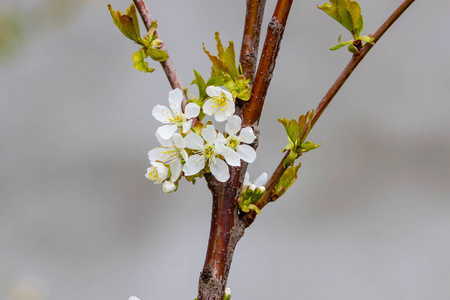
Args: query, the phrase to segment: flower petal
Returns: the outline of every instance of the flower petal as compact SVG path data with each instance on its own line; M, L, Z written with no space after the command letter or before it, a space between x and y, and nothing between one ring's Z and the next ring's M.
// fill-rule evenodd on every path
M251 147L247 145L239 145L236 150L239 157L243 160L249 163L252 163L256 158L256 151Z
M222 111L219 107L219 109L217 109L214 115L216 121L218 122L222 122L226 120L229 116L227 116L226 111Z
M250 183L250 176L248 172L246 172L244 177L244 181L243 184L245 185L249 185Z
M173 142L177 149L183 149L187 146L186 145L184 138L178 133L174 133L172 137Z
M208 86L206 89L206 94L207 92L208 96L213 97L221 96L221 95L224 90L222 88L214 86Z
M173 143L172 139L163 139L158 132L157 130L155 134L155 135L159 143L163 146L167 147L171 147L173 144Z
M230 93L227 91L223 89L222 90L222 91L225 95L228 100L234 102L234 100L231 94L232 93Z
M191 128L192 122L193 120L191 119L187 121L182 124L182 129L184 134L186 134Z
M238 137L239 141L244 143L249 144L253 143L256 138L252 128L250 127L244 127L246 128L242 128L240 132Z
M157 105L153 108L152 113L152 114L155 118L157 120L163 123L171 123L170 118L172 117L172 113L170 110L170 109L163 105Z
M216 110L215 104L209 99L203 105L203 111L205 114L210 116L213 115Z
M170 139L176 131L177 129L177 125L166 125L162 126L157 129L157 133L159 134L162 139Z
M266 184L268 180L268 174L265 172L264 172L255 180L254 184L258 187L260 187Z
M173 159L177 155L171 148L163 147L156 147L148 152L148 157L150 161L157 162L167 162Z
M202 136L207 143L214 144L216 140L217 136L217 133L213 125L207 125L205 129L202 130Z
M204 141L202 137L197 134L192 132L185 137L186 148L192 149L195 150L200 150L204 148Z
M224 137L223 133L219 133L217 136L217 138L215 142L216 147L219 144L225 145L227 143L227 139Z
M188 119L193 118L198 116L200 112L200 108L197 104L193 103L190 103L186 105L185 110L185 117Z
M171 175L170 180L173 182L175 182L178 178L182 170L182 167L180 159L174 159L170 165L170 169Z
M236 115L231 115L233 116L228 117L227 121L228 121L226 125L225 124L225 129L228 134L236 136L236 134L240 129L241 131L241 123L242 121L240 117Z
M194 175L200 172L205 166L205 162L200 155L193 155L188 158L188 159L183 167L184 174L185 176L189 176Z
M183 92L178 88L175 89L169 92L169 103L171 110L177 114L181 114L182 112L181 105L183 98Z
M240 166L240 159L239 155L230 148L220 144L216 146L216 150L219 154L223 155L227 163L231 166Z
M208 167L210 167L211 172L218 181L222 182L226 182L229 178L230 177L229 172L228 166L223 160L219 159L215 159L215 164L212 164Z

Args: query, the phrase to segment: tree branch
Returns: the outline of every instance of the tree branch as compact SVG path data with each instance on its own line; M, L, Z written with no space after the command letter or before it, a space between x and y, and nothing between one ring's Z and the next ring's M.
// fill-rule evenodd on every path
M245 77L250 80L250 85L253 85L255 74L260 36L262 22L266 0L247 0L246 13L242 43L240 55L240 61Z
M274 13L268 27L268 29L254 83L250 100L245 103L243 107L243 124L246 126L252 126L258 124L267 92L274 70L277 56L280 48L280 44L293 0L278 0Z
M160 49L168 54L169 56L165 61L161 62L161 65L171 85L172 89L178 88L184 91L181 81L178 75L169 54L165 45L161 38L160 34L156 29L155 33L157 37L161 40L161 44ZM133 0L134 3L142 19L147 30L149 30L151 24L154 20L152 17L144 0ZM183 109L186 104L187 99L185 95L182 103Z
M373 46L367 42L364 47L362 47L358 54L353 55L349 63L321 101L318 106L311 121L311 129L328 105L351 74L358 65L367 54ZM266 185L266 191L264 194L254 205L258 207L260 210L270 202L276 200L271 196L275 185L287 169L283 166L283 162L290 152L286 152L286 153ZM389 28L415 0L405 0L382 25L373 36L375 44ZM251 226L257 215L253 210L240 216L246 227Z

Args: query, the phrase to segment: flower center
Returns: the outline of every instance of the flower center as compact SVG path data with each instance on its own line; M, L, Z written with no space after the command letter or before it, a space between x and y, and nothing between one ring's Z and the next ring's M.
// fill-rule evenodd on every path
M183 114L177 114L170 118L169 117L169 121L173 123L179 127L181 127L183 123L187 121L187 120Z
M151 169L147 175L150 180L155 181L159 179L157 168L154 166L152 166Z
M223 92L221 95L213 98L211 100L213 104L213 107L217 109L217 108L222 107L221 110L222 111L224 111L228 109L228 100Z
M237 146L240 144L240 143L237 137L235 136L229 136L227 139L227 146L232 149L236 151Z
M209 160L212 158L215 158L216 154L215 148L214 145L206 144L208 145L205 145L203 153L205 157Z

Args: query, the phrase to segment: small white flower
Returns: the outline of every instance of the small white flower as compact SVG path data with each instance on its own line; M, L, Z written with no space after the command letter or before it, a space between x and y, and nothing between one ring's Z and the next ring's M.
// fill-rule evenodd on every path
M231 289L230 288L226 288L225 291L225 296L224 294L225 297L231 295Z
M163 192L167 194L172 192L175 191L176 187L176 185L171 181L168 180L164 181L164 182L162 186L163 190Z
M232 116L235 112L235 104L232 95L227 91L219 87L211 86L206 87L206 92L210 98L204 103L203 108L204 113L210 116L214 114L215 120L219 122L225 121L228 117Z
M170 139L175 132L176 132L177 128L182 127L183 133L187 133L190 129L192 124L192 118L197 117L200 111L200 107L194 103L190 103L185 106L185 113L182 112L181 104L183 99L183 92L177 88L169 92L169 101L170 109L165 106L161 105L157 105L153 108L152 113L156 120L169 125L165 125L158 128L157 131L163 139Z
M170 139L166 140L162 139L157 131L156 136L158 140L162 145L149 151L148 155L149 161L155 161L164 163L169 164L171 174L170 179L173 183L177 180L182 170L182 166L181 157L186 161L188 156L184 149L186 146L185 140L183 138L179 133L174 133Z
M226 124L225 129L229 136L225 139L223 135L220 134L218 140L237 153L240 158L241 159L251 164L256 158L256 152L251 146L243 144L244 143L249 144L253 143L256 138L251 127L245 127L241 129L241 117L234 115L227 119L228 123ZM239 132L240 131L239 135L235 135Z
M183 168L186 176L194 175L204 169L206 164L207 162L211 172L215 176L218 181L223 182L227 181L229 177L228 164L232 166L240 166L240 160L237 154L229 148L218 142L217 137L218 135L213 125L209 125L204 129L202 131L202 137L195 133L188 134L185 139L186 143L186 148L193 149L195 154L188 158ZM217 155L222 155L225 159L227 163L226 163Z
M139 300L141 299L135 296L131 296L128 300Z
M152 165L152 167L148 168L147 171L146 175L145 175L149 180L154 181L155 184L160 184L165 180L168 178L168 174L169 168L166 167L163 163L157 162L150 162Z
M253 190L257 188L261 189L264 188L263 191L265 190L264 185L267 183L268 179L268 174L265 172L262 173L254 182L255 183L250 182L250 177L248 172L246 172L245 175L243 184L249 186L249 188ZM253 189L251 188L254 187Z

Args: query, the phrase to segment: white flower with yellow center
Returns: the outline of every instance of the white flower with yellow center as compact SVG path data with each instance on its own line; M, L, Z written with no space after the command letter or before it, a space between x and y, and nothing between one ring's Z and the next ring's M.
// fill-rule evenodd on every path
M192 124L192 119L198 116L200 111L200 107L194 103L190 103L185 106L185 112L183 113L181 105L183 98L183 92L177 88L169 92L169 101L170 109L165 106L161 105L157 105L153 108L152 113L156 120L169 125L160 126L157 130L158 134L164 139L170 139L175 132L178 128L182 128L183 133L187 133L190 129Z
M151 162L161 162L169 165L170 171L170 179L173 183L177 180L182 170L182 159L187 160L188 156L184 149L186 146L185 140L183 138L179 133L174 133L170 139L166 140L162 139L157 132L156 136L158 140L161 144L161 146L153 149L148 152L148 157Z
M193 149L195 154L188 158L183 168L185 176L195 175L205 168L205 165L208 164L210 171L218 181L223 182L227 181L230 175L229 174L228 165L233 166L240 166L240 160L238 155L228 147L217 141L217 137L218 135L213 125L209 125L204 129L202 131L202 137L195 133L188 134L185 139L186 144L186 148ZM225 159L227 163L225 163L222 159L217 156L222 155Z
M256 159L256 151L250 146L244 144L249 144L253 143L256 138L251 127L245 127L241 129L241 117L234 115L227 119L228 121L225 127L225 131L228 133L228 137L226 138L221 134L219 134L218 141L231 149L236 152L240 159L246 162L251 163Z
M147 171L146 175L145 175L149 180L154 181L155 184L160 184L169 177L168 174L169 168L164 165L163 163L150 161L152 167L148 168Z
M235 104L232 95L227 91L219 87L211 86L206 87L206 92L210 98L204 103L203 108L203 112L208 115L214 115L216 121L220 122L224 121L235 113Z

